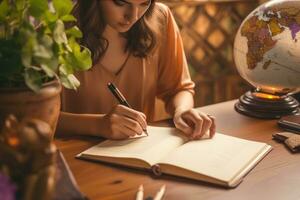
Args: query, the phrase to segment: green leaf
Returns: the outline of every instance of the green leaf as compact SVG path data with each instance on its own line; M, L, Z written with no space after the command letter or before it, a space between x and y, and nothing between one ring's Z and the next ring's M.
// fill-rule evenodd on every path
M46 64L41 64L41 67L48 77L52 78L56 75L55 71L51 68L52 67Z
M7 0L3 0L0 4L0 21L3 21L9 12L10 9L9 8L8 1Z
M69 54L66 54L65 57L61 56L59 58L61 64L62 62L62 65L58 68L60 68L60 72L63 72L65 74L73 74L74 72L74 66L72 65L73 61L72 63L72 58L69 58Z
M29 14L35 17L39 18L44 15L44 14L48 9L48 1L46 0L29 0L29 5L30 3L29 10Z
M53 5L55 9L55 10L59 17L61 17L67 15L72 11L73 5L71 0L53 0Z
M55 13L53 13L48 10L48 11L45 12L44 18L47 23L52 23L58 20L58 15Z
M32 90L35 92L38 92L42 86L42 77L41 73L33 69L27 69L25 72L24 76L26 85Z
M75 26L67 30L66 31L67 36L78 38L81 38L83 36L81 31L80 30L77 26Z
M59 53L56 45L53 46L54 42L53 44L52 38L48 36L44 36L42 40L44 44L49 50L50 51L52 56L49 58L43 58L39 57L35 58L36 63L40 63L40 65L43 70L47 75L48 77L53 78L55 75L56 77L56 72L59 64L58 55Z
M43 70L38 66L32 66L28 67L28 69L32 69L36 71L41 72Z
M38 44L38 43L34 45L33 49L33 53L34 57L38 58L51 59L53 55L51 48L49 48L46 46L42 44Z
M84 47L83 46L81 51L81 48L74 38L70 38L69 43L69 45L72 50L72 52L69 52L69 55L67 55L67 61L71 63L71 67L72 65L75 70L86 70L90 69L92 65L91 54L90 50Z
M61 82L63 85L65 87L69 89L73 89L76 90L80 85L80 83L76 77L72 74L71 74L69 75L68 75L64 77L59 77L61 78Z
M72 74L68 74L65 70L65 66L60 66L60 75L59 75L61 82L63 86L69 89L77 89L80 85L80 83L76 77Z
M25 0L16 0L15 2L17 10L22 12L25 8L25 7L28 2Z
M21 58L22 56L22 63L25 67L29 67L31 66L33 51L34 42L35 44L36 42L34 37L30 37L32 38L28 38L22 49Z
M48 35L44 35L42 33L40 37L39 38L41 39L39 39L41 43L42 44L48 48L52 48L53 42L52 38Z
M67 22L76 21L77 19L72 15L67 14L67 15L62 16L61 19L62 21Z
M61 20L57 20L56 25L54 29L53 36L55 42L59 44L66 43L68 42L67 39L65 31L64 24Z
M78 69L81 70L87 70L91 68L92 66L91 53L89 49L85 48L84 47L82 51L80 51L74 52L74 54L78 62Z

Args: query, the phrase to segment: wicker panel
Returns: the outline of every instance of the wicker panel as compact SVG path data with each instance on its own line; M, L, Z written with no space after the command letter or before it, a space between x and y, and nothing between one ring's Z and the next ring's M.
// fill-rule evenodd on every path
M200 106L219 102L237 98L250 88L245 81L241 79L234 66L232 49L235 35L243 19L255 8L259 5L258 0L228 0L224 1L186 0L174 0L172 1L162 1L170 7L179 26L181 32L192 77L196 84L196 91L195 102L196 106Z

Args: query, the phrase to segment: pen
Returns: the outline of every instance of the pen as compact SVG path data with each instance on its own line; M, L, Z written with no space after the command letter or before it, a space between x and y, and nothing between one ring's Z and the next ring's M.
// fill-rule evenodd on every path
M167 185L163 185L160 189L155 196L153 200L161 200L163 197L165 192L166 186Z
M107 85L108 88L111 92L116 98L119 102L121 104L127 107L132 108L125 98L119 90L113 83L109 82ZM148 133L147 130L144 130L144 131L148 137Z
M107 85L109 89L115 97L116 97L120 104L121 104L130 108L132 108L129 104L125 98L121 93L117 87L112 83L109 82Z
M143 185L140 185L138 189L138 191L136 195L136 200L143 200L143 194L144 190Z

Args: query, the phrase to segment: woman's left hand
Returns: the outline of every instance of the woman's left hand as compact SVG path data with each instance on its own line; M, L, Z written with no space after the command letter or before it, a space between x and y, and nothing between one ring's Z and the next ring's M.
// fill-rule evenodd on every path
M182 132L192 140L196 140L201 139L204 135L209 134L210 139L211 138L215 135L216 130L215 119L213 116L198 111L194 109L190 109L188 110L175 112L173 120L176 128L180 129Z

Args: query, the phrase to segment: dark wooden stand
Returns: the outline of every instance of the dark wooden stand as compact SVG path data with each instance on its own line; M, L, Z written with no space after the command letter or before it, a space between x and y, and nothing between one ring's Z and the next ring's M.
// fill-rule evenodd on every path
M291 115L299 113L299 102L294 98L290 96L288 96L276 99L272 99L262 98L256 96L251 92L249 91L242 95L239 100L235 105L235 110L240 113L249 116L258 118L269 119L277 119L285 115Z

